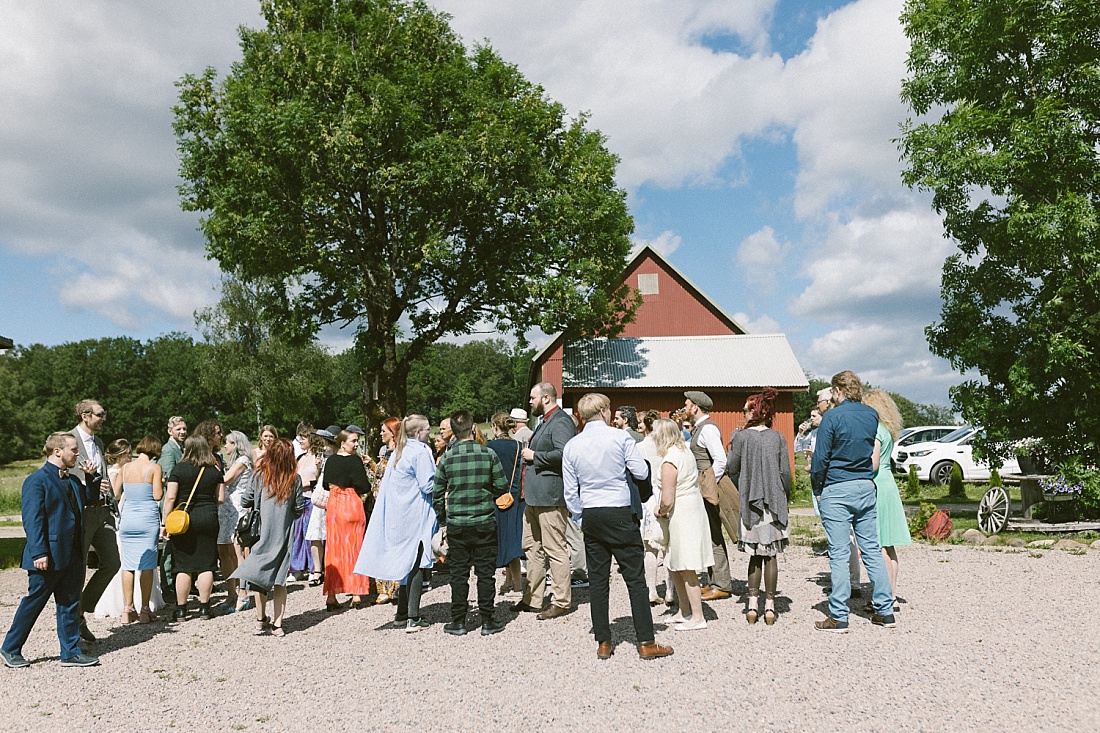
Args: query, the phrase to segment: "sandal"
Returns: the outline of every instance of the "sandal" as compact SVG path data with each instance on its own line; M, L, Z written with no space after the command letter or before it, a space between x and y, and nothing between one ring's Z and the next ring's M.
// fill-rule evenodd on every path
M149 606L143 606L138 615L138 624L144 624L153 622L155 618Z
M121 616L121 622L124 624L130 624L139 620L139 615L137 611L132 605L124 609Z
M775 624L777 616L774 609L766 609L764 613L764 620L767 626L771 626Z
M281 626L271 626L270 631L271 635L275 637L281 638L285 636L285 632Z
M265 616L262 620L257 620L257 625L253 632L253 636L261 636L266 635L271 632L272 628L269 618Z
M755 609L751 609L746 612L746 619L749 625L755 625L758 619L759 615L758 611Z
M331 613L341 611L341 606L339 602L330 603L326 602L326 611Z

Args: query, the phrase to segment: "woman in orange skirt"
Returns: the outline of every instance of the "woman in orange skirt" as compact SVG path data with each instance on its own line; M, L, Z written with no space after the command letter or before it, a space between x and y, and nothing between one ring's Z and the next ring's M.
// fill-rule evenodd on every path
M361 597L369 593L371 579L353 572L363 541L366 525L363 497L369 495L370 488L364 464L357 452L359 434L345 430L337 436L338 452L328 458L324 466L323 484L330 493L327 506L326 529L327 533L323 590L327 597L327 611L335 611L340 607L335 596L339 593L352 594L349 608L362 608Z

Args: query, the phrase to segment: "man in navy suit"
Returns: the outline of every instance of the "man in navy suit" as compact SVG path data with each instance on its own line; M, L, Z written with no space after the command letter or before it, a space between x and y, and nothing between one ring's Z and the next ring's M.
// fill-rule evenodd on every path
M22 647L50 597L54 598L57 610L57 628L62 666L73 667L93 666L100 662L97 658L83 654L79 646L79 605L86 567L83 556L83 514L85 506L98 502L102 477L93 463L86 461L80 466L86 480L82 482L67 473L78 464L79 451L76 438L70 433L58 432L49 437L43 450L46 460L44 466L24 480L21 495L22 518L26 539L21 565L29 574L29 591L21 602L0 650L0 657L8 668L26 667L30 664L22 655Z

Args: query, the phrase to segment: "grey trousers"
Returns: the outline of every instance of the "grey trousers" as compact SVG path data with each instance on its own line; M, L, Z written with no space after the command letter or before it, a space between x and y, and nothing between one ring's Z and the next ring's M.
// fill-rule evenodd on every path
M704 500L711 537L714 563L710 569L709 576L710 586L732 594L733 586L728 557L727 547L724 538L719 507Z
M89 549L94 547L98 558L98 568L88 581L81 595L80 604L80 613L93 611L113 578L119 571L121 567L115 519L108 508L104 506L85 509L83 520L83 547L84 561L86 566Z

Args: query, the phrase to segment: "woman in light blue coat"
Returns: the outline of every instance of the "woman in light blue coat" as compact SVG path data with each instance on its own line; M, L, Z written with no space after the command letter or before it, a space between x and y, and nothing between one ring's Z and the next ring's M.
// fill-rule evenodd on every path
M430 625L420 617L423 569L432 567L434 560L431 550L431 539L438 526L432 503L435 468L432 452L428 444L430 428L427 418L420 415L410 415L403 420L397 433L394 451L388 463L354 571L359 574L379 579L401 581L396 622L405 626L408 633L416 632Z

